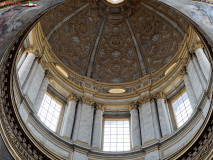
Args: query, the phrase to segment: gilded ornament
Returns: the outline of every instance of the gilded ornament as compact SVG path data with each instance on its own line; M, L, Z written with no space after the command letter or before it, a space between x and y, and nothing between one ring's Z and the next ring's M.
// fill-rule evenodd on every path
M159 99L166 99L166 96L164 92L162 91L158 92L153 95L154 98Z
M49 70L49 64L42 56L42 59L41 57L39 61L42 66L44 70Z
M130 112L132 109L137 109L138 107L138 102L136 101L134 101L130 103L128 108Z
M45 73L45 77L46 77L51 80L53 76L52 76L51 72L47 70Z
M36 48L28 48L24 51L27 53L32 53L36 56L34 57L40 57L42 55L38 52L40 51Z
M139 99L139 103L144 104L145 104L152 101L153 99L150 93L149 95L145 95L147 96L142 97Z
M194 42L190 51L190 53L195 53L196 50L200 48L204 48L204 46L201 41L197 42Z
M94 106L95 101L93 101L95 100L89 97L84 96L84 97L81 98L82 103L90 105L90 106Z
M78 101L79 99L75 93L71 93L68 98L67 101L68 102L73 101L71 100L75 101Z
M186 73L187 75L187 72L186 67L184 67L180 70L179 74L182 78Z
M104 111L104 103L96 103L96 110L102 110L103 113Z

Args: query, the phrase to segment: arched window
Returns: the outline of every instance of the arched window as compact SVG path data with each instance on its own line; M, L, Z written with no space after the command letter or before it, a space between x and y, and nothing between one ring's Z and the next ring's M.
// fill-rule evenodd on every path
M54 99L47 93L46 93L43 99L40 109L38 113L38 115L41 121L49 128L53 131L56 132L56 130L57 130L60 117L62 109L62 104L61 104Z

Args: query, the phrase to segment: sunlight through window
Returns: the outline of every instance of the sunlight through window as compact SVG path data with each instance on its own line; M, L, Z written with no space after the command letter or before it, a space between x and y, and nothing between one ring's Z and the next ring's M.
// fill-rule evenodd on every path
M187 93L186 92L183 94L173 103L172 104L175 114L178 127L182 126L189 118L191 115L193 111L191 106L189 100Z
M107 120L107 118L104 122L104 139L103 150L106 151L115 151L113 152L122 151L126 151L130 150L130 135L129 124L129 120Z
M59 120L60 114L62 107L62 106L58 104L55 100L50 97L49 95L45 94L45 95L42 102L40 109L38 113L38 115L41 121L49 128L53 131L55 132L57 128L57 125Z

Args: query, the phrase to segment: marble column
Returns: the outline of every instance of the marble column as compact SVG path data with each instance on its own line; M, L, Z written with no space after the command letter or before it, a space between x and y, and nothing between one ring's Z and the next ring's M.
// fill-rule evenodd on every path
M195 107L196 108L198 101L197 101L195 93L192 86L188 75L186 71L186 70L185 66L181 71L180 74L183 78L187 94L191 105L194 111Z
M154 120L152 115L153 113L151 105L151 101L152 99L150 95L146 96L141 98L143 99L140 99L139 114L140 112L140 122L141 128L142 144L144 145L149 144L156 141L157 140L156 133L154 125Z
M211 70L211 66L209 61L207 57L204 52L202 43L200 43L202 42L198 40L195 44L194 42L194 49L193 47L194 52L197 57L199 63L205 77L208 82L209 78Z
M138 109L137 109L138 107L138 103L137 102L133 102L129 105L129 109L131 116L131 141L132 145L131 143L133 149L136 149L140 148L141 144L141 136L140 129L139 124L140 126L139 120Z
M171 134L171 128L170 124L169 117L166 107L165 101L166 97L163 92L159 92L155 94L154 97L156 98L157 102L158 113L160 126L161 130L162 137L166 136L167 135Z
M24 83L30 71L32 65L35 59L38 54L35 50L30 49L27 51L28 53L25 59L18 72L19 80L21 86L23 86Z
M51 76L50 72L48 71L46 71L45 76L43 80L37 96L34 104L34 110L36 114L37 114L39 110L42 103L42 101L46 92Z
M32 83L34 77L38 68L38 64L39 64L37 59L36 59L33 64L32 67L32 68L27 79L26 80L26 81L23 86L23 93L26 94L27 93L29 88Z
M21 55L21 56L18 62L17 61L16 69L18 72L25 59L27 55L25 52Z
M75 116L75 112L77 101L78 99L76 95L73 94L72 93L68 99L67 103L67 107L64 114L64 118L61 129L61 136L66 137L64 138L70 139L71 137L74 121Z
M94 123L93 130L92 146L92 147L97 150L101 150L102 136L102 129L103 113L103 104L97 103L96 104L96 110Z

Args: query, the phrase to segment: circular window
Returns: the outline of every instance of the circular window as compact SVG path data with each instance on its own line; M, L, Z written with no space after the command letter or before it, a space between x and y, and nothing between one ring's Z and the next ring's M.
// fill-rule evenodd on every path
M114 4L118 4L124 1L125 0L107 0L108 2Z

